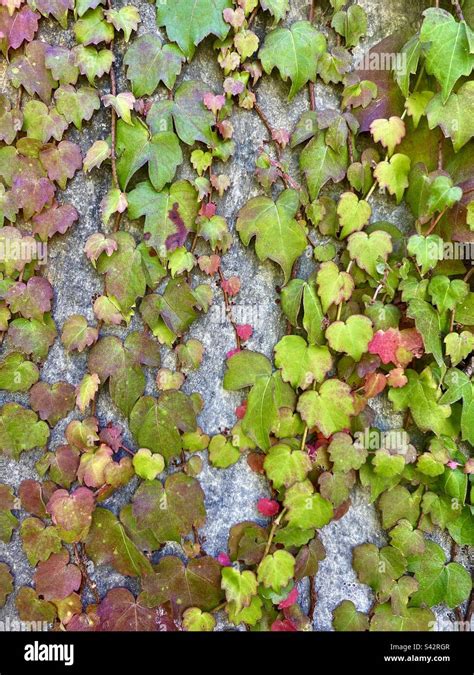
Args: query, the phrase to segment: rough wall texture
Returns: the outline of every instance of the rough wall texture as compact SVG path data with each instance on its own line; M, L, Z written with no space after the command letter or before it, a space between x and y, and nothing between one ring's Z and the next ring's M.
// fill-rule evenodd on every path
M82 252L86 238L98 229L99 204L111 182L107 168L87 177L80 173L70 182L63 199L78 208L80 220L70 232L49 246L47 276L55 290L53 316L59 331L67 317L78 312L94 323L92 296L101 292L102 282ZM327 553L316 579L318 599L314 622L315 631L331 630L331 611L344 599L352 599L359 610L367 611L372 603L370 590L358 583L351 565L352 546L368 541L383 545L384 539L375 511L359 488L353 495L351 509L343 518L323 528L322 537ZM190 374L184 386L186 392L199 391L207 403L198 421L207 434L214 434L234 423L240 395L222 390L225 354L234 347L234 334L226 317L221 294L216 292L213 310L193 325L189 335L204 343L205 353L201 368ZM224 274L238 274L243 283L234 312L241 323L251 323L255 329L247 347L269 355L285 329L275 303L280 275L271 263L260 263L250 250L245 250L236 236L232 248L223 258ZM224 471L212 468L206 462L199 478L206 495L207 523L202 532L205 550L212 555L226 549L229 528L232 524L247 519L264 522L255 507L257 498L265 495L266 482L251 471L243 457L237 464ZM260 192L252 174L258 149L267 139L267 131L254 112L237 109L232 118L237 151L225 168L232 185L218 205L233 230L237 212L249 198ZM359 49L366 49L394 31L418 20L426 3L416 0L394 0L390 2L361 0L369 18L369 32ZM258 100L274 127L292 130L302 112L308 109L307 91L302 91L290 104L286 103L286 84L266 76L258 87ZM76 384L86 371L86 355L66 355L57 339L42 370L42 378L49 382L64 380ZM194 60L184 68L181 79L203 79L210 88L220 85L222 77L207 43L200 47ZM0 481L16 487L23 479L36 477L35 466L39 452L24 453L18 462L0 456ZM15 573L17 586L31 583L32 568L27 563L17 530L10 545L0 544L0 559L9 563ZM70 133L70 139L79 144L84 154L95 139L106 137L109 132L109 115L102 110L83 131ZM373 199L374 220L387 220L409 229L413 221L404 207L397 207L379 194ZM102 568L91 572L102 594L114 585L124 585L134 590L134 581L121 576L112 570ZM106 393L101 392L96 412L102 425L113 419L127 426ZM400 421L380 399L372 404L377 425L382 429L399 426ZM137 34L156 31L154 5L136 0L142 20ZM337 106L332 87L317 83L316 98L318 110ZM137 484L133 481L104 504L117 511L134 490ZM307 4L301 0L294 0L287 19L289 23L307 16ZM52 448L62 443L64 429L78 411L59 422L51 436ZM120 87L126 88L122 67L123 45L119 40L115 47ZM13 593L0 614L2 618L15 616ZM57 42L54 31L44 24L43 37L52 43ZM0 403L7 399L27 403L27 395L2 395ZM162 349L163 366L174 366L174 356ZM154 381L150 376L146 393L156 393ZM126 329L109 329L105 332L126 336ZM134 447L133 439L127 431L125 437L127 445ZM184 165L182 176L191 177L193 172ZM137 315L127 330L139 328ZM179 547L169 546L164 551L179 553ZM291 173L298 176L298 166L294 165Z

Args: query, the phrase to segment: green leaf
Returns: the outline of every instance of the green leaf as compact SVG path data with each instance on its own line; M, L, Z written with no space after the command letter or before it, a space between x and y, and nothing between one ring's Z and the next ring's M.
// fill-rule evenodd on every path
M342 432L337 432L332 437L328 450L333 466L334 471L341 472L347 472L353 469L358 470L366 460L368 452L361 443L353 443L351 436Z
M397 389L391 388L388 395L389 400L394 404L395 411L403 410L409 407L414 421L421 431L430 431L438 435L456 435L454 423L450 418L452 411L450 405L443 405L439 403L440 393L429 368L425 370L421 375L410 369L404 372L408 379L408 383L404 387Z
M259 55L264 71L269 75L276 66L283 81L291 80L291 87L288 99L292 99L298 91L310 81L314 82L316 78L318 57L326 50L326 39L323 34L319 32L307 21L299 21L294 23L288 28L278 28L266 34L264 45L260 50Z
M135 454L133 458L133 464L136 474L140 477L146 480L152 480L164 470L165 464L163 457L159 453L152 454L151 451L146 448L140 448Z
M379 595L385 597L390 593L394 585L395 580L402 576L405 572L407 567L407 563L405 558L400 551L392 547L388 546L379 549L373 544L363 544L353 548L353 567L360 582L368 585Z
M41 561L46 561L52 553L58 553L62 547L61 539L55 527L50 526L46 527L42 521L37 518L30 517L23 520L21 525L20 532L23 548L30 564L34 567Z
M100 101L97 92L93 89L89 87L80 87L76 89L71 85L63 85L56 90L54 96L58 110L64 117L68 123L74 123L77 129L81 130L83 120L90 120L94 112L100 108Z
M370 126L370 131L375 142L380 142L385 149L386 147L388 156L392 155L396 146L401 142L406 132L404 123L402 119L395 116L393 116L388 119L377 119L372 122Z
M361 36L365 35L367 28L367 15L363 8L359 5L355 4L350 6L347 11L336 11L331 22L331 26L337 33L345 38L346 45L354 47L358 45Z
M222 40L226 37L230 27L223 19L223 10L232 6L230 0L173 0L173 2L157 2L157 27L165 27L169 40L176 42L184 53L188 60L192 59L197 45L206 37L211 34Z
M401 551L403 555L408 558L414 555L423 553L425 549L425 540L421 531L414 528L408 520L401 519L395 527L390 532L391 545Z
M407 249L410 255L415 256L417 262L420 267L422 275L426 274L429 270L434 268L443 255L443 240L437 235L431 235L426 237L419 235L412 235L408 241Z
M367 317L360 315L353 315L348 318L346 322L338 321L333 322L327 329L325 334L330 347L337 352L344 352L353 358L356 362L360 360L363 354L367 352L368 345L373 336L372 323Z
M378 505L382 513L382 523L384 528L388 529L394 526L399 520L403 519L408 520L414 527L418 521L420 510L420 503L422 494L419 489L411 494L404 486L397 485L381 495Z
M337 265L333 261L321 263L316 279L318 287L318 293L321 300L323 313L326 313L329 308L332 304L338 305L350 298L354 289L354 279L346 272L340 271Z
M392 252L392 241L391 236L386 232L381 230L377 230L368 234L364 232L356 232L349 237L348 242L347 249L351 258L356 261L358 266L365 271L371 276L376 279L380 277L377 267L380 262L386 262L390 253Z
M114 60L114 56L111 50L107 49L98 50L94 47L86 47L80 45L74 48L75 60L81 74L85 75L91 85L94 85L95 78L100 78L104 74L109 72Z
M472 587L470 573L459 564L453 562L446 564L445 554L442 548L432 541L426 541L425 552L411 559L409 568L414 574L419 583L419 590L412 598L412 602L416 607L425 604L431 607L440 603L444 603L450 608L457 607L468 598Z
M299 204L299 198L297 192L293 190L285 190L279 196L276 202L265 196L256 197L250 200L239 212L236 226L243 243L248 246L253 237L256 236L255 250L260 260L270 259L279 264L283 271L285 284L289 279L293 264L306 247L306 235L304 227L301 222L295 219Z
M113 513L104 508L95 508L92 517L92 524L85 542L86 553L96 565L102 564L110 565L121 574L128 576L141 576L153 573L150 562L138 549L125 532L123 525L119 522Z
M418 331L421 334L426 352L433 354L437 363L441 366L444 362L442 351L440 332L440 319L439 315L433 307L428 303L422 300L416 299L412 299L408 305L407 315L415 320L415 324Z
M408 114L413 120L413 125L415 129L417 128L422 116L426 115L427 108L434 95L433 91L422 91L420 92L415 92L409 96L405 102L405 107Z
M474 35L472 31L464 21L459 22L448 12L439 8L429 8L423 12L424 19L420 32L420 43L429 43L425 58L427 71L434 76L441 85L443 101L446 102L455 84L461 76L469 76L474 65L474 57L471 47L473 43Z
M348 631L368 631L369 623L367 615L358 611L352 601L345 600L333 610L333 619L332 624L335 630L339 632Z
M394 614L392 606L389 602L375 607L374 614L370 624L370 631L387 631L392 632L396 631L405 632L421 631L426 632L431 630L435 622L435 615L430 609L409 608L405 610L403 615Z
M23 451L30 450L34 448L41 448L45 446L49 437L49 429L47 424L42 421L38 421L38 417L35 412L16 403L6 403L0 409L0 450L7 455L18 459L20 455Z
M133 496L133 514L140 529L150 530L158 542L175 541L180 542L182 538L191 532L193 527L200 527L205 523L206 512L204 504L204 494L197 480L181 472L177 472L166 479L164 487L160 481L156 480L142 482Z
M244 350L235 354L228 359L226 363L226 371L224 375L223 385L225 389L235 391L247 387L253 386L260 375L270 376L272 372L272 367L270 361L261 353Z
M117 10L113 9L106 10L104 13L107 21L112 24L117 31L123 31L125 43L129 41L132 31L136 31L139 23L140 23L140 15L138 9L131 5L126 5Z
M374 176L379 183L380 187L388 189L389 193L396 196L397 205L401 202L405 188L409 186L408 176L410 168L410 159L407 155L401 154L396 154L391 157L389 161L383 161L378 164L374 171Z
M243 420L243 430L259 447L266 451L270 446L270 432L277 418L278 410L275 398L275 381L272 376L260 375L255 378L255 382L249 394L247 401L247 408L245 416Z
M254 573L248 570L242 572L232 567L224 567L222 571L222 588L225 592L226 598L228 603L232 603L234 609L238 612L243 608L248 607L256 594L258 583Z
M281 592L282 588L286 587L289 581L293 578L295 571L295 559L288 551L278 550L276 552L265 556L260 563L257 570L257 576L259 583L262 583L265 588L270 588L277 593Z
M124 64L127 68L127 78L132 82L132 90L135 96L140 97L146 95L152 95L161 81L170 90L174 87L175 81L181 70L185 57L179 48L173 44L163 44L159 36L152 34L146 34L136 38L128 49L124 58Z
M370 205L364 200L359 200L357 196L351 192L346 192L341 195L337 209L337 213L339 217L339 221L342 228L340 235L341 240L350 234L357 231L362 230L365 225L369 223L370 218L372 211Z
M317 198L322 187L330 180L336 183L341 181L344 177L348 163L348 153L345 145L338 153L326 144L324 135L321 131L317 136L310 140L303 150L300 156L300 167L304 174L307 182L311 200L313 200Z
M453 143L454 151L457 152L474 136L474 123L471 116L465 114L465 111L472 108L474 104L474 82L470 81L462 85L456 93L452 92L443 106L443 97L439 94L434 97L429 104L426 112L430 130L439 125L445 136L451 138Z
M29 361L21 354L17 353L9 353L0 364L0 388L12 392L27 391L39 380L39 371L36 365Z
M185 631L190 632L212 632L216 626L216 621L212 615L202 611L198 608L192 607L185 610L183 614L183 626Z
M452 366L455 366L467 357L474 349L474 335L468 331L463 331L460 333L451 333L444 338L444 342L446 346L446 355L450 357Z
M296 483L286 491L284 505L288 512L285 517L291 527L295 527L303 529L310 529L314 528L319 529L329 523L333 516L333 509L332 504L318 493L314 493L314 488L312 484L308 479L304 481Z
M74 24L74 31L77 42L86 45L96 45L102 42L111 42L114 37L114 30L113 26L105 21L103 9L97 6L97 8L89 10Z
M355 414L354 403L349 386L337 379L329 379L322 384L318 392L312 391L305 392L299 397L297 409L303 419L310 427L317 426L326 438L334 433L350 427L350 417Z
M213 466L224 469L234 464L240 459L240 451L235 447L221 434L220 434L211 438L208 448L209 452L209 460Z
M264 462L264 468L268 478L277 489L283 486L288 488L295 483L304 481L312 466L311 461L307 453L296 450L292 451L288 445L282 444L273 445L269 450Z
M438 275L431 279L428 289L434 303L441 315L445 311L454 309L456 305L466 299L469 292L469 287L467 283L459 279L450 281L449 278L443 275Z
M275 365L282 370L282 378L285 382L289 382L293 388L307 389L314 382L322 382L327 373L332 369L332 359L327 346L320 346L308 345L302 337L289 335L282 338L275 347Z

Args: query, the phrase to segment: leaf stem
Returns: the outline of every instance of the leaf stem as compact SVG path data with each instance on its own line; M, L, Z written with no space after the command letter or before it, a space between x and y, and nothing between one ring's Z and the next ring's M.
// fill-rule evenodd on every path
M271 547L274 536L283 516L285 515L288 509L285 507L273 522L267 542L263 556L264 559L268 554Z

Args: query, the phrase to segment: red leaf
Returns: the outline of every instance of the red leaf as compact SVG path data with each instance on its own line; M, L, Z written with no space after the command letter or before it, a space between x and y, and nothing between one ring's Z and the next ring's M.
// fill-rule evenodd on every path
M280 506L277 501L266 498L260 498L257 503L257 510L263 515L267 517L271 517L277 514L280 510Z
M297 632L297 629L291 620L287 619L282 620L278 619L273 622L271 626L271 632Z
M224 552L220 552L217 556L217 560L221 566L230 566L233 564L232 563L228 554Z
M279 609L282 609L290 607L296 603L298 599L298 591L296 585L290 592L286 599L280 602L278 606Z
M244 341L248 340L252 335L253 333L253 329L251 325L247 324L242 324L244 325L237 325L236 327L236 331L239 337Z

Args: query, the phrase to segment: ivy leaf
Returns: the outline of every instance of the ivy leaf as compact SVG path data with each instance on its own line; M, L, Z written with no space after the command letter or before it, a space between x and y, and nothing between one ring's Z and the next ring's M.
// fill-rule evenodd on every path
M437 235L429 235L426 237L419 235L413 235L408 241L407 249L409 254L415 256L417 262L420 267L421 273L423 275L436 266L442 255L443 247L443 240Z
M48 109L46 105L40 101L32 100L26 103L23 112L23 130L26 131L29 138L34 138L42 143L46 143L53 137L59 141L67 127L67 124L64 119L55 108Z
M56 90L54 95L58 111L62 114L68 123L74 123L77 129L81 130L83 120L90 120L94 112L100 108L100 100L96 91L89 87L80 87L76 89L71 85L63 85Z
M212 615L202 611L198 608L193 607L186 609L183 615L183 627L186 632L212 632L216 626L216 621Z
M157 453L154 454L146 448L140 448L135 454L133 458L133 466L138 476L146 480L152 480L164 470L165 465L163 457Z
M124 631L128 632L137 631L163 631L172 630L167 621L158 609L154 610L148 608L142 602L141 596L136 600L132 593L126 588L118 587L110 589L101 602L97 610L100 621L100 630L105 631Z
M474 56L471 47L474 36L472 31L464 21L459 22L448 12L439 8L429 8L423 12L424 19L420 32L420 43L429 43L425 58L427 71L434 76L441 85L443 102L447 101L454 85L461 76L470 76L474 63Z
M328 450L333 466L334 471L339 472L347 472L353 469L358 470L366 460L368 452L362 444L352 442L352 438L347 433L339 432L332 436Z
M53 623L57 616L57 612L55 606L50 602L40 599L34 589L30 587L23 586L19 590L15 602L20 619L27 621L44 621L49 624Z
M317 493L314 493L314 488L309 479L295 484L286 491L284 505L288 512L285 517L291 527L295 527L303 529L310 529L314 528L319 529L325 526L333 518L333 508L330 502Z
M408 156L403 154L394 154L389 161L383 161L378 164L374 171L374 176L379 183L380 187L388 189L389 193L396 196L397 205L401 202L405 189L409 186L408 176L410 168L410 160Z
M212 129L215 123L215 118L212 112L206 108L203 102L204 96L208 91L208 87L201 81L185 81L180 84L174 95L174 104L171 110L177 134L182 141L188 145L192 145L197 141L203 142L210 147L215 147L217 143L216 133ZM161 125L163 121L162 114L158 114L158 118L153 125L151 120L153 107L147 118L152 128L156 131L163 130L156 127L157 123Z
M275 379L271 376L260 375L255 378L255 382L249 394L245 416L243 420L243 424L244 432L261 448L265 450L270 447L270 432L277 418L278 410L275 398Z
M338 305L350 298L354 289L354 279L346 272L341 272L334 262L330 261L321 264L316 277L318 288L318 293L321 300L323 313L326 313L329 308L332 304Z
M357 631L368 631L369 623L367 615L357 610L353 602L348 600L343 600L333 611L333 619L332 624L335 630L339 632L350 631L350 632Z
M126 52L123 64L127 66L127 76L132 84L132 90L135 96L139 97L153 94L159 83L163 82L168 89L172 89L179 74L185 57L179 48L173 44L167 44L163 46L160 38L153 34L145 34L136 39Z
M99 378L95 373L91 375L86 373L83 378L77 389L76 404L81 412L84 412L88 405L94 400L100 384Z
M11 286L5 294L5 299L8 306L12 313L20 313L25 319L33 318L42 321L44 313L51 311L51 302L53 295L53 290L48 280L41 277L31 277L25 285L23 282L17 282Z
M274 18L274 24L276 24L284 18L289 10L289 0L260 0L260 5L262 9L268 11Z
M434 303L440 313L454 309L456 305L466 299L469 292L469 287L467 283L459 279L450 281L449 278L443 275L438 275L430 280L428 290Z
M274 592L279 593L287 586L289 581L293 578L295 571L295 559L291 554L283 550L277 550L275 553L266 555L259 564L257 571L257 576L259 583L262 583L265 588L271 588Z
M15 500L12 488L4 484L0 484L0 540L6 543L10 542L13 530L18 526L19 522L17 518L13 515L12 511L15 507Z
M49 436L49 429L45 422L39 421L37 415L31 410L27 409L16 403L6 403L0 409L0 418L1 422L0 437L0 451L17 459L23 451L45 446Z
M292 190L285 190L280 195L275 203L269 198L264 196L252 198L239 212L236 226L243 243L248 246L252 238L256 237L255 249L260 260L270 259L278 263L284 272L285 284L289 278L293 264L306 247L306 235L303 225L295 219L299 204L298 194Z
M374 615L371 621L370 630L379 631L427 631L431 630L435 619L434 613L429 609L409 608L405 609L403 615L394 614L392 607L390 603L385 603L376 607L374 611Z
M425 547L425 540L421 531L414 528L408 520L402 519L398 523L390 532L391 544L393 546L401 551L403 555L409 558L415 555L424 553Z
M342 147L338 153L326 144L324 134L320 132L317 136L312 139L305 147L300 156L300 166L306 178L311 199L313 200L317 198L322 187L330 180L336 183L341 181L344 177L348 163L348 154L346 146Z
M165 187L161 192L157 193L149 182L139 183L135 189L128 193L128 214L130 218L134 219L144 215L145 219L144 232L147 236L147 245L153 248L164 258L167 251L167 243L172 235L176 234L175 214L177 212L187 232L194 229L194 223L198 213L199 207L196 190L188 181L182 180L176 182L169 187Z
M444 175L439 175L437 171L429 175L424 164L419 163L415 165L410 173L410 184L406 198L409 205L414 214L422 224L428 221L435 212L440 212L452 206L462 198L462 189L458 187L454 187L451 177Z
M61 340L67 351L75 351L82 352L87 347L92 345L97 341L98 335L97 329L88 326L86 318L81 315L76 314L68 317L63 326L63 330L61 336Z
M312 466L309 456L305 453L298 450L292 451L288 445L284 444L272 445L264 461L264 468L268 478L277 489L283 486L287 487L291 487L294 483L304 481Z
M404 486L397 485L382 494L378 505L382 513L383 528L388 529L392 527L400 520L404 519L408 520L412 525L416 525L420 511L421 492L418 490L411 494ZM395 454L390 457L395 457Z
M11 575L9 566L5 563L0 563L0 605L2 608L5 604L7 596L13 591L13 576Z
M86 45L96 45L102 42L110 43L114 37L114 27L104 19L104 11L99 7L96 8L89 10L74 24L74 31L77 42Z
M353 315L348 318L346 322L338 321L333 322L327 329L325 334L330 347L337 352L342 352L346 353L353 358L355 362L360 361L363 354L367 352L368 345L373 336L372 323L367 317L360 315Z
M13 352L7 355L4 360L0 363L0 388L11 392L22 391L27 391L39 380L39 371L36 365L28 360L21 354Z
M452 139L454 150L457 153L474 135L474 124L470 116L464 114L465 109L471 109L474 103L474 83L471 81L464 84L460 87L456 93L451 93L448 99L443 103L443 99L440 94L436 95L429 104L426 112L428 119L429 128L434 129L437 125L442 129L444 136Z
M421 117L425 115L429 104L434 95L433 91L423 91L421 92L415 92L408 97L405 103L405 107L408 114L413 120L413 125L415 129L418 127Z
M355 194L351 192L346 192L341 195L337 208L337 212L342 230L340 234L341 239L352 233L362 229L369 222L372 211L370 205L364 200L359 200Z
M225 592L227 602L232 604L233 609L237 612L250 605L252 598L256 595L258 583L254 573L248 570L242 572L232 567L225 567L222 571L222 588Z
M76 63L74 52L64 47L47 45L45 52L45 65L51 72L53 79L59 81L60 84L76 84L79 74L79 70Z
M200 527L205 522L204 494L197 480L182 473L175 473L167 479L164 487L158 480L143 482L137 490L133 498L133 513L139 527L143 529L150 529L158 541L162 542L171 541L178 541L195 527Z
M24 41L28 42L32 41L38 29L39 16L28 7L24 6L11 16L7 14L6 10L1 10L5 13L1 17L2 25L2 42L6 39L6 51L9 48L16 50L22 45Z
M33 217L33 233L38 235L42 241L46 241L57 233L63 234L78 220L79 215L74 206L67 204L53 204L52 207L44 209L41 213Z
M331 22L331 27L338 33L345 38L346 45L354 47L358 45L361 36L365 34L367 30L367 17L366 13L362 7L356 4L349 7L347 11L336 11Z
M74 409L74 387L66 382L58 382L53 384L49 384L45 382L39 382L31 388L29 395L30 397L30 404L33 410L39 413L41 419L47 421L52 427L61 419L67 416L70 411Z
M353 548L353 567L360 582L368 585L381 597L387 597L390 593L394 585L394 582L404 574L407 568L407 563L405 558L400 551L392 547L388 546L379 549L373 544L363 544Z
M402 140L406 133L405 125L402 119L395 116L393 116L388 119L377 119L372 122L370 126L370 132L375 142L380 142L385 149L386 147L389 157L393 154L395 148Z
M107 225L113 214L122 213L126 210L128 205L126 195L117 188L112 188L104 197L100 203L101 219L103 224ZM118 247L114 240L109 240L115 244L115 251Z
M136 31L139 23L140 23L140 15L138 9L131 5L125 5L118 10L112 9L106 10L104 13L107 21L112 24L117 31L123 31L125 43L129 41L132 31Z
M415 324L418 331L421 334L426 352L433 354L437 363L441 366L444 362L442 351L440 332L440 318L438 312L428 303L423 300L416 299L412 299L408 305L407 315L415 320Z
M49 500L46 508L51 517L53 522L56 526L61 539L67 543L72 543L82 540L88 533L92 520L92 513L95 507L94 495L88 488L82 487L78 487L70 494L64 489L55 490ZM102 534L104 537L105 531Z
M235 447L232 443L226 440L225 436L219 434L212 438L208 446L210 463L217 468L225 469L239 461L240 455L239 449Z
M350 427L350 416L355 414L354 402L348 385L336 379L330 379L323 382L318 392L314 391L305 392L299 397L297 410L310 427L317 426L326 438L334 433Z
M285 382L289 382L293 388L307 389L314 382L322 382L327 373L332 369L332 358L326 346L320 346L308 345L302 337L289 335L282 338L275 347L275 365L282 370L282 378Z
M95 47L79 45L74 48L75 62L78 67L81 74L86 76L90 84L94 85L95 78L99 78L110 71L111 66L114 61L114 56L111 50L107 49L97 50Z
M156 323L157 313L161 318L165 325L176 335L180 335L184 333L198 316L196 309L199 305L199 300L186 283L180 279L172 279L167 285L163 295L156 294L148 295L143 301L140 307L140 311L144 319L150 326L153 331Z
M169 40L177 43L187 58L191 60L194 54L196 46L206 37L211 34L224 41L229 29L223 18L223 10L232 6L230 0L175 0L175 2L158 4L157 9L157 27L165 27Z
M419 583L419 590L412 596L412 604L419 606L423 604L430 606L444 603L450 608L458 607L468 598L471 591L472 585L470 574L460 564L453 562L446 564L445 554L442 548L432 541L426 541L426 547L424 553L418 555L411 559L409 568L414 574Z
M86 153L83 164L83 169L84 173L90 172L93 168L100 167L103 162L104 161L111 157L111 149L108 143L103 140L96 140Z
M467 357L474 349L474 336L468 331L463 331L460 333L450 333L443 339L446 346L446 355L450 357L452 366L455 366Z
M46 103L50 101L52 89L54 88L55 83L50 72L46 67L45 62L46 52L48 45L40 41L32 41L25 46L24 53L15 56L12 60L8 69L8 75L14 87L18 87L23 86L31 97L36 93L42 101Z
M35 10L37 9L44 17L53 16L65 30L67 28L68 10L73 8L74 4L73 0L31 0L30 4Z
M299 21L292 24L290 28L279 28L267 33L264 44L259 53L264 71L269 75L276 66L283 81L291 80L291 86L288 99L291 100L300 89L306 85L308 81L314 82L316 78L318 57L326 51L326 39L323 34L319 32L307 21Z
M394 405L394 409L399 411L409 407L414 420L421 431L431 431L438 435L447 435L456 434L453 421L449 419L452 411L449 405L439 403L440 393L430 370L426 368L421 375L410 369L404 372L408 379L408 383L404 387L397 389L391 388L388 395L389 399Z
M272 368L270 361L262 354L248 350L244 350L236 353L229 358L226 363L226 371L224 375L223 385L226 390L235 391L254 385L259 375L271 376Z
M82 576L81 572L77 566L69 563L69 551L63 550L57 553L53 553L46 561L39 563L35 575L35 582L37 593L46 600L60 600L66 598L73 592L79 590L82 580Z
M52 145L44 147L40 153L40 161L48 172L48 176L51 181L56 181L61 189L66 189L67 180L72 178L75 174L82 166L82 158L79 146L68 141L62 141L56 146Z
M119 118L123 119L125 123L132 124L131 116L131 112L134 108L136 100L132 93L128 92L121 92L116 96L109 94L101 97L105 107L112 106Z
M171 391L163 393L158 400L150 396L142 397L135 405L130 414L130 429L140 446L162 454L167 461L181 451L181 441L178 429L184 432L193 432L196 428L195 413L190 399L183 392Z
M386 262L390 253L392 252L392 241L391 236L386 232L381 230L377 230L368 234L364 232L356 232L349 237L348 242L347 249L351 258L356 261L358 266L365 271L371 276L376 279L380 276L377 270L377 266L381 261Z

